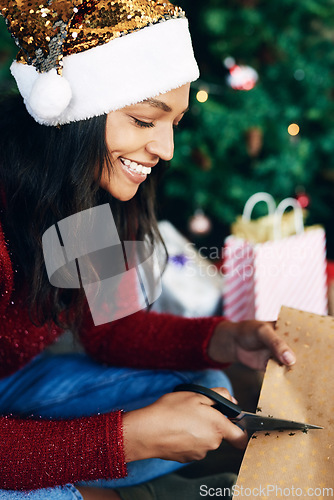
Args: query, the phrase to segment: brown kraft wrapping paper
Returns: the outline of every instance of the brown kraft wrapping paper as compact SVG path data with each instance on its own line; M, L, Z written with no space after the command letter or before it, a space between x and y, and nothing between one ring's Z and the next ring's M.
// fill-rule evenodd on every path
M273 416L280 418L322 426L322 430L272 432L268 433L262 432L255 433L250 440L241 467L233 498L248 498L266 500L281 498L311 498L326 499L334 496L334 318L320 316L290 308L282 307L276 326L278 333L290 344L297 356L297 363L291 368L283 367L270 359L265 375L257 409L264 416Z

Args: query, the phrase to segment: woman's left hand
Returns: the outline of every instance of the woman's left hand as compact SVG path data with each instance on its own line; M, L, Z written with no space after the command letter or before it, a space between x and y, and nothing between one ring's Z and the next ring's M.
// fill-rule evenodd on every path
M279 363L289 366L293 365L297 359L290 347L276 333L271 323L267 323L254 320L249 320L236 323L228 321L221 321L216 327L208 348L208 354L210 358L221 363L236 362L240 362L253 369L260 370L264 370L268 361L271 357L275 358Z

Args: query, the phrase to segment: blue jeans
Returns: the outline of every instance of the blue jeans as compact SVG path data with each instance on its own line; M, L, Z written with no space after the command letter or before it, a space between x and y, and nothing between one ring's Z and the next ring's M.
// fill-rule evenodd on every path
M32 415L50 418L65 418L87 416L122 408L127 411L133 410L150 404L166 393L171 392L177 384L191 382L210 387L226 387L232 394L232 387L226 375L221 370L207 370L194 372L186 371L146 370L111 367L107 367L97 363L84 354L65 354L59 355L42 354L18 372L0 381L0 413L4 415L10 413L14 415L25 416ZM180 463L158 459L148 459L129 463L127 478L113 480L100 480L82 483L91 486L109 488L116 488L135 485L174 471L182 466ZM43 500L82 500L82 496L73 484L25 492L4 490L0 490L0 500Z

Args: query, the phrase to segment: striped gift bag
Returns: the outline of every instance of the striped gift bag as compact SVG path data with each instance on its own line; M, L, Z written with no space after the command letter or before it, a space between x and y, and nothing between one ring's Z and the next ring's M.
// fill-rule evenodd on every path
M239 321L249 319L256 319L266 321L275 321L282 305L299 309L322 315L327 313L326 241L324 229L316 226L304 230L302 210L296 200L288 198L279 204L275 212L274 225L274 240L255 244L242 238L231 235L226 239L224 247L224 289L223 293L224 309L224 316L233 321ZM288 206L294 206L297 234L279 240L279 225L283 213Z

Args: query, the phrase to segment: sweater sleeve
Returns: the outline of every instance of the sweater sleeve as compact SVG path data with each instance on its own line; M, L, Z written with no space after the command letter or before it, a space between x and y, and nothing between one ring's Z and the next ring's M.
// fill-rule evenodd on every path
M212 367L221 369L224 365L212 361L207 354L208 345L217 324L222 321L223 317L185 318L169 314L143 311L139 312L107 324L94 326L92 319L88 312L81 331L81 339L87 352L98 361L108 364L140 368L190 370L202 369Z
M0 489L23 490L45 488L85 480L118 478L126 476L126 467L124 458L123 445L122 417L121 411L89 417L83 417L69 420L21 419L10 416L0 418Z

